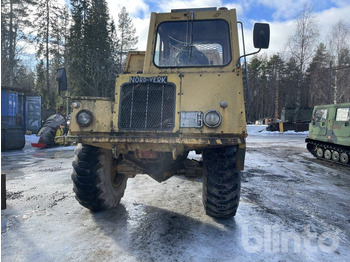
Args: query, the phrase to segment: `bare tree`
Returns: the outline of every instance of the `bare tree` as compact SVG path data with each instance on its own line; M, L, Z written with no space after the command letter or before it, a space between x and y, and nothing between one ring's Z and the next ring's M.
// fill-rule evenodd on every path
M334 79L331 80L332 99L334 104L347 99L343 99L346 95L348 100L350 99L349 94L350 87L349 66L350 34L350 26L340 19L337 24L332 27L328 37L329 47L332 61L334 65L333 71L331 72Z
M319 35L319 32L316 20L312 13L312 9L310 5L305 4L301 12L295 21L296 25L296 30L294 34L289 39L288 43L288 47L292 55L296 60L301 73L299 79L298 84L296 87L296 96L295 107L296 113L300 108L302 104L302 97L308 94L308 91L303 84L303 73L305 72L307 63L311 59L313 55L313 51Z
M122 72L122 68L125 62L128 51L134 50L134 46L136 45L138 41L138 37L134 35L136 35L136 29L135 29L131 19L128 12L127 12L125 7L124 6L118 15L118 28L120 36L119 55L119 73Z

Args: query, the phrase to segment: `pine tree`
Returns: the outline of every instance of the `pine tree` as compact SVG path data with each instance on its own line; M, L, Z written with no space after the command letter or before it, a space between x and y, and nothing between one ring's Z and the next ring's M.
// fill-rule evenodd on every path
M42 86L38 87L38 89L42 97L42 105L48 108L56 108L56 104L58 97L55 78L57 68L63 66L64 62L65 42L67 37L69 14L66 6L59 6L55 0L38 0L37 11L35 14L36 36L36 55L39 60L40 74L44 69L45 73L44 75L45 83L45 91L42 90Z
M32 28L32 26L29 15L31 5L32 7L36 3L32 0L2 0L1 3L1 84L14 89L18 88L16 79L17 72L21 66L19 57L23 47L23 42L27 42L30 40L28 36L24 31ZM22 41L22 45L18 44Z
M46 88L49 93L50 91L50 62L51 58L52 44L55 40L54 39L58 36L54 34L53 29L54 25L56 24L60 17L60 8L54 0L38 0L37 11L35 14L35 24L37 33L36 35L37 51L36 56L37 54L38 59L45 59L45 70Z
M111 46L111 41L109 33L109 18L107 6L105 0L93 0L89 9L89 15L86 26L86 33L85 37L87 46L87 64L89 65L88 69L87 82L89 89L90 87L89 93L96 96L111 96L114 86L115 76L115 70Z
M71 6L72 24L69 31L68 39L66 47L65 57L67 64L68 83L69 87L71 93L75 95L88 95L84 88L86 84L84 80L87 73L86 53L87 47L85 35L86 35L85 30L88 13L88 2L84 0L71 0Z
M250 94L248 95L250 98L249 102L246 104L247 118L248 121L252 121L256 120L260 118L259 111L257 104L257 102L259 98L259 94L261 89L260 82L260 78L262 65L262 61L260 60L258 56L254 56L248 63L249 81L250 91L249 89Z
M287 98L283 101L283 105L287 108L296 108L297 92L298 92L297 87L299 85L301 76L302 74L297 60L293 57L291 57L286 63L286 71L285 80L286 82L283 89L282 97L283 97Z
M274 111L274 118L280 118L281 114L280 113L281 109L280 96L280 90L281 86L283 83L283 79L285 70L284 66L284 62L279 55L280 54L274 54L270 59L267 64L267 73L269 76L269 86L270 92L273 91L273 92L269 94L271 95L271 99L275 98L274 99L270 104L271 106L269 115L273 116L272 111Z
M337 103L342 103L349 102L350 100L350 51L348 48L344 47L341 51L339 55L338 66L335 71L335 75L333 93L333 101Z
M250 88L250 100L247 106L247 117L249 121L251 121L263 118L269 115L269 111L268 107L269 103L269 93L270 91L268 85L268 78L266 69L267 67L267 58L262 56L254 56L250 61L248 65L249 76Z
M316 105L327 104L330 98L331 91L330 76L330 70L329 65L330 57L327 51L326 46L322 43L320 43L316 50L315 55L312 60L306 72L306 83L309 87L310 92L309 97L310 95L310 106L312 107Z
M51 35L50 50L49 50L51 57L52 63L55 69L65 64L65 48L69 32L69 28L70 16L69 11L67 6L61 6L56 11L56 16L52 19L56 21L51 24Z
M67 46L68 61L68 75L74 75L74 78L70 77L70 85L73 94L78 95L111 97L113 93L116 78L115 43L117 43L116 37L116 32L114 24L110 19L106 2L105 0L82 1L71 1L73 23L69 33L69 38Z
M41 96L42 98L42 108L45 109L49 108L50 106L48 102L49 101L48 96L48 92L46 88L46 84L45 69L44 62L41 58L36 66L36 76L35 87L37 94Z

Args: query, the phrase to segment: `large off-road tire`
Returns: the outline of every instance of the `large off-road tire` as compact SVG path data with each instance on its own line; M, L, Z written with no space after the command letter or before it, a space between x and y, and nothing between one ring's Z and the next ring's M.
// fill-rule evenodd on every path
M203 203L207 215L217 218L227 218L235 216L239 204L241 184L241 175L236 166L236 147L227 147L223 148L204 150L203 155L204 174L203 183Z
M77 201L83 206L93 211L115 208L119 203L124 194L127 182L127 177L116 172L114 168L115 164L111 151L91 146L79 144L75 150L74 153L72 180L74 185L72 190L75 192Z

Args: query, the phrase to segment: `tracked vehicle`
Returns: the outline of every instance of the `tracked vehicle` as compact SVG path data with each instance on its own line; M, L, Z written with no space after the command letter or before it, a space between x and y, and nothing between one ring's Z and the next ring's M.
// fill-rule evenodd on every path
M203 201L206 214L215 217L231 217L235 215L239 203L241 182L240 172L244 167L246 144L245 140L247 136L241 62L239 47L238 28L243 23L237 22L236 11L223 8L173 10L169 13L151 13L147 52L129 52L124 72L117 77L114 98L83 97L73 98L70 131L68 136L56 138L57 142L65 143L78 142L73 163L73 172L72 177L77 200L84 206L92 210L98 210L112 208L118 205L126 187L127 179L139 174L147 174L159 182L164 181L180 171L192 172L203 172ZM254 33L254 46L260 49L269 47L269 24L255 24ZM187 155L192 150L202 154L203 162L198 162L187 159ZM64 83L65 77L64 71L59 71L58 81L62 91L66 88Z
M350 166L350 103L345 103L343 104L336 104L332 105L316 106L313 111L312 120L309 126L309 135L306 139L307 147L311 154L318 158L340 163Z

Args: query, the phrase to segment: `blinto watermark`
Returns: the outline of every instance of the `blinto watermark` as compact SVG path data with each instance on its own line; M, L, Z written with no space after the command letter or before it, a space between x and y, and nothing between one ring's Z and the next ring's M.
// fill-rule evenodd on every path
M292 231L283 231L279 224L273 225L265 225L260 233L257 230L250 228L246 225L242 225L242 246L247 252L252 253L264 252L267 253L299 253L303 251L314 253L318 252L331 253L337 250L339 246L339 236L332 232L324 232L320 234L311 231L309 226L304 228L303 232L299 233Z

